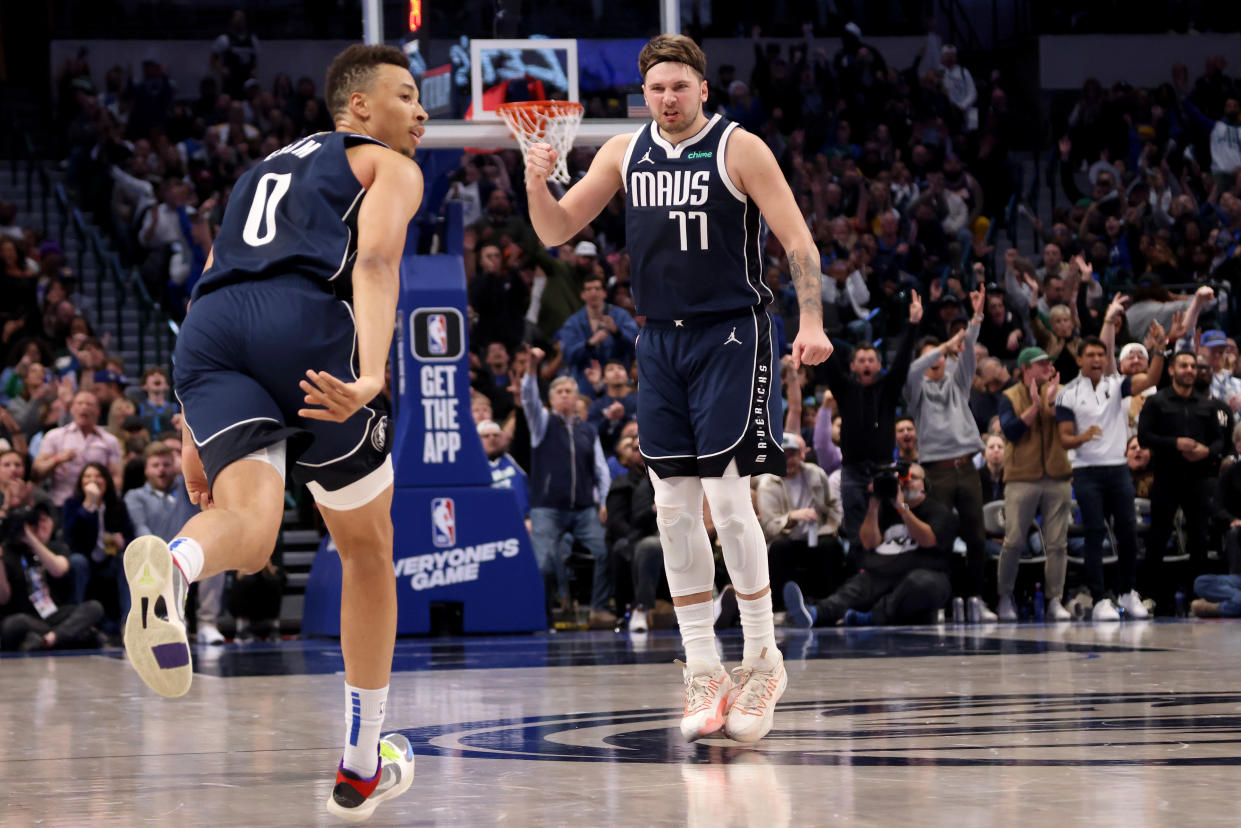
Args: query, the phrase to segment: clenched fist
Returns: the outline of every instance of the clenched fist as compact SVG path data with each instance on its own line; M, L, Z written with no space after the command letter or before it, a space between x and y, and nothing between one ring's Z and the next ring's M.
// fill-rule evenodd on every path
M526 153L526 176L527 184L545 184L552 173L559 153L547 143L534 143Z

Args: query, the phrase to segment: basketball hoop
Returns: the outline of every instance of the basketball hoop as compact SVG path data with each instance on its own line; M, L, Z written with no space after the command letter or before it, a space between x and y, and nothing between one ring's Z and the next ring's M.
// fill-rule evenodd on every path
M547 100L511 102L500 104L496 110L515 136L524 157L534 143L543 142L552 146L558 154L550 179L561 184L568 184L569 180L566 159L582 121L583 107L579 102Z

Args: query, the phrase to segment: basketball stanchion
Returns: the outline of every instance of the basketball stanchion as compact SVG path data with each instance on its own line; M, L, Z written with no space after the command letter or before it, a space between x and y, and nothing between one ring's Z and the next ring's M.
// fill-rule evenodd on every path
M416 256L418 230L411 224L401 267L401 285L392 368L393 419L385 431L393 446L395 489L392 509L399 634L533 632L547 629L543 583L514 491L493 487L490 469L470 412L470 396L466 282L462 260L462 205L449 203L447 254ZM317 555L306 588L302 633L309 635L339 636L341 565L330 537L325 538Z

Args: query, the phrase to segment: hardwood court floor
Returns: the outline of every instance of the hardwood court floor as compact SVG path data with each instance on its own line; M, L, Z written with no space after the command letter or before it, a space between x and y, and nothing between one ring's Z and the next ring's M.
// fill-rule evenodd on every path
M790 679L772 734L753 748L716 738L688 746L679 738L678 640L674 633L654 633L641 640L605 633L399 641L385 728L403 730L418 750L416 778L410 792L376 811L375 825L796 826L1191 825L1238 825L1237 780L1241 749L1241 623L1192 622L879 629L780 633ZM2 825L310 826L338 824L323 811L343 737L342 663L335 641L303 641L197 650L194 686L182 700L162 700L146 690L117 652L0 658L0 780ZM736 636L723 639L731 664L740 656Z

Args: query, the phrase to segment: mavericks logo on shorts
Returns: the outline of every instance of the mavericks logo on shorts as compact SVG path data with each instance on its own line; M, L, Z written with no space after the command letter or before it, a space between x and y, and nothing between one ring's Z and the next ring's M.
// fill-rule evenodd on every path
M453 498L432 498L431 503L432 544L437 547L452 547L456 542L455 504Z
M384 452L387 441L387 432L389 421L388 416L381 416L371 432L370 440L374 449L379 452Z

